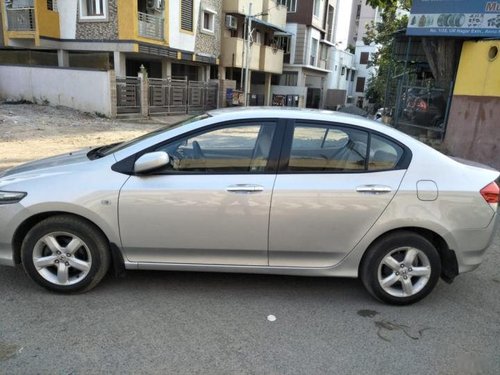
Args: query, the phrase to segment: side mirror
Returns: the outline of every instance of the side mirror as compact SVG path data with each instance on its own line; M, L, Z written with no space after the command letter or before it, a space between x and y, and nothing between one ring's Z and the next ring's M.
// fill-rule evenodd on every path
M137 159L134 165L134 173L142 173L146 172L163 167L169 164L170 160L169 156L166 152L162 151L155 152L147 153Z

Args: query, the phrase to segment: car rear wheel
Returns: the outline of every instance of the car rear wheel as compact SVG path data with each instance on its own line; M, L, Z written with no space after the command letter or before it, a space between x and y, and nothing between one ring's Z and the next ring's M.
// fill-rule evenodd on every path
M429 294L437 283L441 270L441 264L439 255L435 247L425 238L413 232L401 231L389 235L376 242L368 251L361 265L360 274L363 283L370 294L381 301L392 304L403 305L415 303Z
M22 244L21 255L24 268L29 277L42 286L53 291L70 293L87 291L96 286L106 273L110 263L109 246L103 235L91 224L74 216L62 215L48 218L35 225L27 234Z

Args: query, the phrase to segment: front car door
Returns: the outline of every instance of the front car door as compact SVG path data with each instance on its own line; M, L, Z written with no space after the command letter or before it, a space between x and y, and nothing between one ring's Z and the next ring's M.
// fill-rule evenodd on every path
M279 149L273 144L282 140L277 138L283 134L284 126L281 132L277 131L276 121L270 120L252 120L211 126L207 129L180 136L156 147L151 151L166 151L172 161L167 168L142 176L131 176L121 190L119 206L120 230L125 257L133 262L232 265L268 265L268 227L272 191L275 179Z
M288 125L283 148L283 154L273 193L269 239L269 266L309 267L330 267L340 262L346 255L368 231L385 209L395 194L406 171L409 150L382 135L360 128L323 122L299 120Z

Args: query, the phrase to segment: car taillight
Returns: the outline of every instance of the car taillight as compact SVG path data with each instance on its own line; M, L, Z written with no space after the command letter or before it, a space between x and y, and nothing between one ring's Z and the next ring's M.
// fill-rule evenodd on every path
M427 111L428 107L427 103L423 100L422 99L418 99L416 105L417 109L424 111Z
M482 189L480 191L481 194L488 204L498 204L500 199L499 200L500 194L500 188L495 181L486 186Z

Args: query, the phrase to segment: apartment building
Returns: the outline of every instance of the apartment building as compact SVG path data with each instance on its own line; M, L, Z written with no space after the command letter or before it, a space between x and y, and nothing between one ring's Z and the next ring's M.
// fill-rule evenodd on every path
M371 64L372 56L378 51L379 46L374 44L366 45L363 40L366 36L368 25L377 23L382 21L381 13L378 7L374 8L366 4L364 0L353 0L351 19L351 27L349 33L349 43L355 47L355 64L357 73L355 81L353 100L356 105L360 107L364 107L368 104L365 98L365 92L368 86L369 79L377 74L377 68Z
M334 47L333 40L333 28L335 16L334 0L304 0L300 1L288 0L286 2L288 12L286 29L292 36L282 42L286 46L283 73L273 90L278 97L281 95L288 100L288 105L312 108L321 108L324 100L323 96L326 86L327 77L329 73L328 61L330 50Z
M235 82L235 87L247 93L246 103L250 105L271 105L271 85L282 73L284 55L290 51L283 39L287 37L286 25L287 9L284 2L275 0L225 0L223 4L224 26L222 32L222 40L220 72L220 78L224 80L230 80ZM245 75L248 70L248 77Z
M365 36L366 36L367 26L372 23L382 22L381 13L378 7L374 8L366 4L365 0L353 0L352 7L351 16L351 20L348 41L350 45L356 46L356 44L362 43Z
M288 12L286 30L291 35L282 37L280 41L284 50L284 59L283 74L273 84L272 91L276 100L288 106L295 106L311 108L327 108L334 109L338 106L345 104L349 95L350 78L346 79L346 75L351 76L353 70L351 65L352 55L345 50L346 44L339 35L339 17L342 17L341 0L285 0ZM350 15L350 4L347 11ZM346 0L342 0L344 6Z
M206 80L217 77L217 66L220 53L220 29L222 9L222 0L61 0L0 0L3 25L3 41L2 60L22 62L22 51L30 51L32 63L42 65L57 65L63 67L77 67L114 68L117 76L136 76L140 66L146 67L150 77L187 77L192 80Z
M67 105L80 109L83 104L71 99L76 93L73 84L93 70L111 73L100 77L103 81L95 85L103 87L104 95L97 91L84 100L95 103L88 109L111 116L123 113L194 113L217 107L218 101L218 67L221 49L222 0L5 0L0 0L3 41L4 46L0 47L0 61L6 66L18 66L45 67L46 71L16 72L24 77L26 90L16 90L13 82L5 84L2 95L46 101L49 96L56 104ZM87 69L71 76L71 80L60 84L56 90L46 86L38 74L48 74L48 67ZM103 100L107 104L103 110L92 97L106 96ZM31 73L36 76L36 84L27 78ZM58 73L52 70L54 77L65 75L62 69Z

